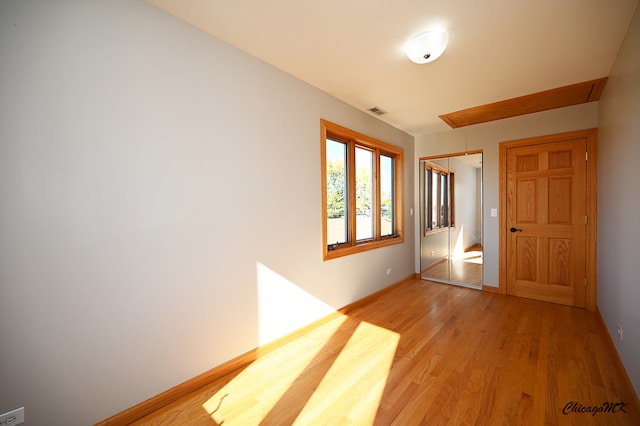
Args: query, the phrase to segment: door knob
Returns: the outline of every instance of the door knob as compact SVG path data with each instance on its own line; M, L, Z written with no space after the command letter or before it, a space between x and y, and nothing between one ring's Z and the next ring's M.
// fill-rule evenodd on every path
M510 232L514 233L517 232L522 232L522 229L518 229L514 227L511 227L510 230Z

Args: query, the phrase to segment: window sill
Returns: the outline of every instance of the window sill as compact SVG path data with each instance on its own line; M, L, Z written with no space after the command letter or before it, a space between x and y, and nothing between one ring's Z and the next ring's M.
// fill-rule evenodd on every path
M328 247L325 247L323 256L323 260L329 260L350 255L375 249L393 245L403 243L405 239L399 235L395 237L391 237L375 241L369 241L357 243L352 246L343 247L333 250L329 250Z

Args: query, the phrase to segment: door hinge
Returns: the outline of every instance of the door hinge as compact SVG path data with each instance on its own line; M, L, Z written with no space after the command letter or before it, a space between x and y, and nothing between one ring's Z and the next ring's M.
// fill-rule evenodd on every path
M589 216L585 215L585 225L589 224L588 223L588 217Z
M585 154L585 161L588 161L588 151L586 151Z
M584 286L587 287L587 278L585 278L584 282Z

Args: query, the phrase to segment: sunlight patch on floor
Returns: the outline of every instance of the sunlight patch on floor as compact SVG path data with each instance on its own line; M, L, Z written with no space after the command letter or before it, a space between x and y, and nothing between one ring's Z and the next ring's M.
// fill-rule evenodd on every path
M286 345L273 352L265 354L251 364L203 404L204 408L214 421L228 425L236 424L240 425L257 424L263 419L305 369L326 343L348 317L344 316L324 325L321 332L312 333L309 337L297 338L295 344Z
M463 262L478 264L483 264L483 251L476 251L472 250L463 253L460 255L451 257L451 261L454 263L462 261ZM450 257L446 256L443 259L447 260Z
M463 260L464 262L477 264L482 265L483 263L483 252L481 251L476 251L472 250L464 253Z
M373 424L400 337L397 333L338 313L328 305L261 263L257 263L258 326L260 347L332 313L321 326L312 328L302 336L273 350L260 353L255 361L239 373L201 406L217 424L232 425L260 424L260 422L282 424L305 424L334 422L338 419L356 424Z
M400 337L399 334L363 321L358 327L297 418L294 424L298 425L317 424L328 424L332 422L366 425L373 424L386 383Z
M348 423L362 425L373 424L400 338L399 334L365 322L349 325L345 322L353 320L345 316L333 320L292 343L278 349L259 358L215 394L202 406L216 423L227 425L258 424L268 418L278 424L337 424ZM302 385L299 392L295 387L300 382L317 381L317 387ZM316 377L320 364L326 364L326 368ZM308 394L303 393L305 389L310 389Z

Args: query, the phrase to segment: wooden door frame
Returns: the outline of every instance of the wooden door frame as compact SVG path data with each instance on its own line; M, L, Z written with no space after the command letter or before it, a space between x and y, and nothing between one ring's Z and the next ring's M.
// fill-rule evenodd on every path
M507 150L511 148L557 142L579 138L586 138L588 159L586 167L586 214L588 218L585 233L586 252L585 253L587 286L585 302L585 308L592 311L596 311L596 245L597 181L597 129L590 129L537 137L501 142L499 146L499 287L499 293L507 294L507 202L506 198L507 178Z

